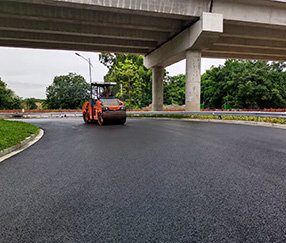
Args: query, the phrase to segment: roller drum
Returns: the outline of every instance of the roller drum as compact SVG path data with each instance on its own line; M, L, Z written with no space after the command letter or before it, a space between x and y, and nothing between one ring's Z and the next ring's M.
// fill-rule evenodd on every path
M121 125L125 124L126 120L126 112L124 111L105 111L107 112L103 112L102 119L103 117L103 125Z

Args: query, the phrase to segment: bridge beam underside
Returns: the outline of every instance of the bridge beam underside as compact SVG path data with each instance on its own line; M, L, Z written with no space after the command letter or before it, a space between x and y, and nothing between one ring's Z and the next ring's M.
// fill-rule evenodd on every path
M140 10L137 5L132 5L137 11L127 8L121 8L117 5L110 5L111 1L106 7L103 1L76 1L48 0L44 1L36 0L9 0L5 1L0 1L0 46L68 50L74 50L100 52L108 52L141 54L145 54L151 51L174 35L180 32L185 28L195 22L199 18L195 15L189 16L168 13L169 4L166 4L166 12L146 11ZM204 5L197 0L193 0L197 5L195 14ZM142 7L146 3L142 2Z

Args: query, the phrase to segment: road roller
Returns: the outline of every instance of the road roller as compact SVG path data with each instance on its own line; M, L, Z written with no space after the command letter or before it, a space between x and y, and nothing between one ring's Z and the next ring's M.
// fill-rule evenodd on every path
M126 120L126 107L123 101L120 101L117 97L116 99L117 87L118 87L116 83L92 83L90 89L90 100L84 103L82 111L83 113L83 118L85 123L96 123L101 126L104 125L121 125L125 124Z

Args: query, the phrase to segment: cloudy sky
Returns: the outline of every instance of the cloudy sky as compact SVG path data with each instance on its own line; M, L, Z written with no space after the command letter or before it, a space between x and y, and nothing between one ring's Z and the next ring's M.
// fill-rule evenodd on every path
M46 87L52 83L55 76L68 74L70 72L81 74L88 81L88 66L86 62L80 58L76 56L74 51L41 50L17 48L6 48L0 47L0 76L2 80L8 84L8 87L15 91L16 94L24 98L30 97L41 98L45 98L45 93ZM79 53L86 57L90 57L94 66L93 73L93 81L103 81L103 77L107 72L107 68L99 62L97 53L83 52ZM185 61L182 61L167 68L170 75L175 75L185 73ZM202 59L202 73L213 65L217 66L224 63L224 60L220 59Z

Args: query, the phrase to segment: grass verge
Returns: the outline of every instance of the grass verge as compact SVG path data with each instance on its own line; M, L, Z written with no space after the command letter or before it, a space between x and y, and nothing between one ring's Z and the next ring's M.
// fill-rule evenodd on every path
M152 118L150 117L157 118L166 118L185 119L194 119L213 120L232 120L245 121L264 122L269 123L286 124L286 119L282 118L260 117L262 118L259 119L258 117L252 116L246 117L248 116L227 116L207 115L178 115L180 114L174 115L163 114L157 115L148 115L144 114L140 115L141 114L135 115L130 115L129 113L128 117L147 117Z
M39 130L39 128L34 125L28 123L17 121L9 121L1 119L0 120L0 151L2 151L7 148L14 146L33 134L36 134Z

